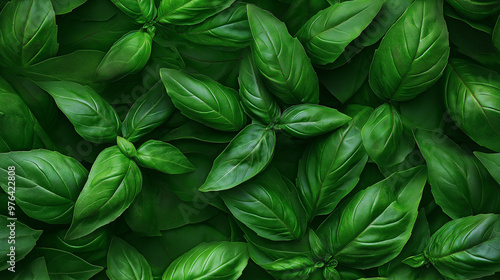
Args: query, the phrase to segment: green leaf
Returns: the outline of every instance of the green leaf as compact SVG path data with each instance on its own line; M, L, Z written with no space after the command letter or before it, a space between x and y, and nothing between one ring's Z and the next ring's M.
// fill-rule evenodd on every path
M209 279L232 280L238 279L244 269L247 265L249 257L247 246L245 243L223 241L223 242L202 243L175 260L167 269L163 275L162 280L187 279Z
M85 280L89 279L103 269L103 267L91 264L79 257L68 252L57 249L37 247L32 253L34 257L44 257L48 273L51 280Z
M138 98L132 107L131 107L126 116L122 126L122 133L125 138L132 142L139 140L143 136L152 131L164 122L171 116L175 109L165 90L164 86L159 82L158 82L144 95Z
M319 85L317 76L304 49L298 40L289 35L286 26L271 14L253 5L248 5L247 10L248 18L253 38L252 50L257 67L262 74L265 81L270 90L278 99L287 104L310 103L318 103L319 95Z
M304 234L306 229L306 219L304 210L295 194L290 190L276 169L270 167L260 174L243 184L229 190L221 193L222 198L234 217L243 223L262 237L275 241L300 240Z
M101 62L96 70L96 79L99 81L113 81L138 72L144 67L149 60L151 54L152 36L147 32L140 30L136 31L131 31L124 35L113 44Z
M500 51L500 16L499 16L494 28L492 36L493 40L493 44L496 48L496 49Z
M97 229L113 221L121 215L130 205L142 189L142 175L136 163L122 154L118 147L114 146L103 150L95 161L91 169L88 179L75 204L73 218L71 226L66 236L66 239L76 239L82 237L91 233Z
M358 193L329 216L317 230L318 236L327 243L327 249L340 264L344 264L354 268L361 269L371 268L385 264L399 254L410 237L412 229L418 214L418 207L427 178L427 173L422 165L402 172L396 173Z
M276 260L275 262L263 265L260 267L272 272L275 276L278 272L281 279L309 279L308 277L311 273L317 269L315 266L315 262L309 258L305 256L298 256L294 257Z
M144 167L154 169L169 174L180 174L194 171L195 168L183 154L177 148L170 144L164 142L153 140L148 140L137 149L137 155L136 159L138 164Z
M381 98L397 101L404 101L412 99L433 85L441 76L446 66L450 50L449 48L448 33L442 10L443 0L416 0L389 30L382 40L375 54L370 70L369 82L375 93Z
M75 202L88 176L88 172L76 159L66 156L54 151L44 150L20 151L0 154L0 174L6 179L9 175L9 167L13 166L15 169L15 179L14 184L8 183L12 181L4 180L0 182L2 188L7 194L15 188L15 194L16 204L30 217L47 223L56 224L65 224L71 221L72 213Z
M16 220L9 220L9 217L0 215L0 244L3 244L0 248L0 270L5 270L13 263L9 263L11 258L10 255L15 255L13 265L16 266L15 262L22 260L34 247L42 232L41 230L35 230ZM14 230L15 239L9 238ZM16 247L12 254L11 246Z
M161 0L158 12L158 18L159 22L177 25L191 25L199 23L212 16L228 8L235 0L211 0L209 5L205 0Z
M56 15L66 14L72 11L86 2L88 0L51 0L53 6L55 11Z
M358 183L360 175L367 161L368 157L363 147L361 135L361 128L372 112L372 108L365 108L360 112L347 125L311 143L304 153L304 155L299 164L299 169L297 177L297 186L301 200L305 207L307 214L309 220L318 215L323 215L331 213L343 197L345 197L355 186Z
M360 35L363 30L370 24L380 10L386 0L359 0L357 1L348 1L336 4L319 12L305 23L305 25L298 31L297 36L302 43L313 63L323 65L334 62L344 51L349 44Z
M53 97L59 108L73 124L78 134L88 141L97 143L110 142L114 142L117 136L117 132L120 127L120 121L118 116L114 109L96 92L88 86L84 86L76 83L64 81L55 81L51 82L40 82L39 85Z
M460 13L464 15L469 18L477 20L482 19L491 15L496 14L500 10L500 6L497 0L446 0L452 6Z
M445 80L446 106L451 117L460 128L477 143L495 151L500 153L500 143L498 140L500 136L500 75L496 72L460 59L453 59L450 62L445 75Z
M402 162L414 149L415 143L411 136L411 132L404 127L400 114L394 106L387 103L377 107L363 127L362 132L363 144L369 156L380 166L393 166Z
M251 124L244 128L229 144L224 150L215 160L212 168L205 182L199 190L204 192L211 191L218 191L232 188L250 179L265 169L270 162L273 156L275 146L276 138L275 132L262 125L256 124Z
M151 22L156 16L157 12L154 0L111 0L115 6L119 8L123 12L130 17L136 22L142 24Z
M417 254L419 255L409 257L403 260L403 264L404 263L412 267L417 268L422 266L428 263L428 261L422 252L421 254Z
M44 257L41 257L34 260L26 267L21 270L13 279L14 280L32 279L41 280L50 280L48 271L47 270L46 263Z
M58 50L57 35L57 28L54 10L50 0L25 0L23 1L11 1L4 7L0 13L0 60L9 66L18 67L25 67L51 57L56 54Z
M68 81L83 84L89 84L93 82L95 78L95 71L106 53L95 50L77 50L77 51L64 55L50 58L33 65L26 67L23 71L23 73L33 80L40 81ZM78 68L74 66L78 64Z
M26 150L43 147L34 128L37 124L37 121L25 102L22 100L18 94L7 81L0 77L0 98L2 101L0 104L0 127L10 129L4 129L0 130L0 152L6 152L20 150Z
M134 145L134 144L122 137L118 136L117 139L117 145L121 152L126 156L131 159L135 158L137 155L137 151Z
M124 214L125 220L128 226L135 232L149 236L160 236L162 231L174 229L190 224L199 223L209 219L219 213L215 208L208 205L207 200L214 197L208 196L200 195L192 202L183 201L171 188L171 181L175 181L175 179L170 179L170 175L159 174L155 172L143 170L143 176L144 180L143 185L143 189ZM183 182L180 182L184 188Z
M240 3L235 3L234 5L199 24L191 26L180 26L175 29L181 36L192 42L203 45L218 46L236 48L242 48L248 46L252 39L246 12L246 4Z
M498 254L500 239L500 215L492 214L481 214L453 220L447 223L436 232L431 238L425 251L425 255L432 264L442 275L451 279L476 279L493 274L500 271L500 254Z
M106 272L107 276L112 280L132 279L143 280L152 280L153 276L149 265L145 258L132 246L121 239L114 237L109 248L107 259L108 268Z
M493 178L500 184L500 153L494 154L489 154L478 152L474 152L474 155L480 160L483 165L488 171Z
M252 119L268 124L274 123L280 116L281 112L279 105L274 98L274 96L269 92L264 84L260 73L255 64L252 52L248 52L245 56L240 66L238 79L240 87L239 93L245 110Z
M187 121L182 125L166 133L159 138L159 140L168 142L169 141L185 139L193 139L198 140L203 142L214 143L229 143L233 139L236 134L235 132L224 132L213 129L206 126L200 123L193 121Z
M317 136L334 130L342 126L351 120L351 117L347 116L332 108L324 106L312 104L301 104L292 106L286 109L281 116L275 128L281 130L285 133L293 137L306 138Z
M438 131L434 131L414 130L415 138L429 168L429 182L431 186L431 190L436 203L442 208L445 213L453 219L473 215L480 213L500 213L500 190L493 179L487 171L481 164L478 159L471 154L466 152L446 136Z
M237 92L229 87L226 87L206 76L198 74L189 74L177 70L169 69L161 69L160 74L168 94L171 98L175 106L187 117L213 128L224 131L239 131L246 123L246 117L239 103Z

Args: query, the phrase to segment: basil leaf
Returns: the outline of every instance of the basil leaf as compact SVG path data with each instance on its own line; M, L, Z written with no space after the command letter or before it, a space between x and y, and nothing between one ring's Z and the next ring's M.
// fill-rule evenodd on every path
M26 104L7 81L0 77L0 98L2 101L0 104L0 127L10 129L4 129L0 130L0 153L19 150L24 150L43 147L35 130L35 126L37 126L37 121Z
M142 280L153 279L153 277L150 266L144 257L132 246L121 239L114 237L111 242L109 249L107 260L108 268L106 272L107 276L112 280L133 279Z
M317 215L323 215L331 213L335 208L342 198L346 196L357 184L368 157L363 147L360 128L366 122L372 111L372 108L365 108L360 112L347 125L311 143L305 152L299 164L299 169L297 177L297 186L301 200L306 209L308 220L312 219Z
M179 25L191 25L199 23L212 16L228 8L235 0L212 0L209 5L205 0L161 0L158 12L158 22Z
M389 30L382 40L375 54L370 70L369 82L375 93L381 98L397 101L404 101L412 99L433 85L440 77L445 69L450 51L446 24L442 12L443 0L416 0Z
M478 152L474 152L474 155L480 160L483 165L497 182L500 184L500 153L494 154L489 154Z
M269 271L274 275L279 275L279 279L309 279L308 277L311 273L317 269L315 266L315 262L309 258L304 256L291 257L293 258L280 259L272 263L267 264L260 266Z
M90 234L79 239L73 240L67 240L64 238L68 229L63 229L50 236L45 236L44 242L41 246L48 246L58 248L58 249L74 253L80 254L88 252L89 253L94 254L98 251L104 250L107 254L111 238L110 233L107 229L101 229L97 230Z
M481 214L453 220L447 223L436 232L432 236L425 251L425 256L443 276L453 279L475 279L494 274L495 272L500 271L500 257L497 248L500 241L500 215L490 214Z
M159 140L168 142L169 141L184 139L193 139L198 140L203 142L214 143L229 143L233 139L236 134L235 132L224 132L213 129L206 126L197 122L192 121L188 121L180 126L166 133L159 138Z
M78 161L73 158L65 156L57 152L45 150L33 150L29 151L22 151L0 154L0 161L2 164L0 167L0 174L7 178L8 174L8 166L15 166L15 185L7 184L6 180L0 183L3 190L8 193L15 187L15 192L16 204L30 217L47 223L56 224L65 224L71 221L72 213L75 202L87 178L88 172Z
M101 62L96 70L96 79L99 81L110 81L119 79L124 77L127 75L137 73L145 66L149 59L151 54L152 37L148 32L140 31L132 31L124 35L113 44Z
M273 156L275 146L276 138L275 132L262 125L256 124L251 124L244 128L229 144L224 150L215 160L212 168L205 182L198 190L205 192L210 191L218 191L232 188L250 179L262 171L270 162Z
M28 0L26 1L11 1L4 7L0 13L0 60L7 65L15 67L25 67L48 58L56 54L58 50L57 35L57 28L54 10L50 0Z
M33 279L42 280L50 280L46 265L45 258L41 257L34 260L14 277L13 280Z
M157 11L154 0L139 0L141 1L133 0L111 0L115 6L119 8L123 12L134 20L135 22L143 24L152 21L156 17Z
M356 1L349 1L335 4L319 12L305 23L305 25L298 31L297 36L302 43L313 63L323 65L334 62L344 51L348 44L358 37L361 33L372 21L380 10L385 1L383 0L360 0Z
M13 267L15 266L15 262L23 259L34 247L37 241L42 234L42 230L35 230L18 221L9 220L9 217L0 215L0 241L2 245L0 248L0 270L4 270L11 266L11 255L14 255ZM9 239L13 230L14 231L15 239ZM15 247L15 250L11 251L11 246Z
M247 14L253 38L252 50L257 67L262 74L266 83L272 93L281 101L287 104L308 103L318 103L319 95L319 88L318 79L304 49L298 40L290 35L287 30L285 24L281 22L271 14L253 5L247 5Z
M450 61L449 65L446 71L445 78L446 105L451 117L460 128L475 141L481 145L500 153L500 142L497 140L500 135L500 75L493 71L470 63L464 60L455 59Z
M95 50L77 50L77 51L64 55L51 58L25 68L23 73L32 79L38 81L68 81L83 84L91 84L95 78L95 72L105 53ZM80 67L75 67L76 64Z
M154 140L148 140L137 149L137 157L136 159L138 164L144 167L154 169L169 174L180 174L194 171L195 168L183 154L177 148L170 144Z
M424 167L420 166L402 172L396 173L358 193L329 216L317 230L318 236L327 243L327 249L338 262L354 268L365 269L382 265L391 260L399 254L410 237L412 229L418 214L418 207L427 178L427 174Z
M304 234L306 229L306 222L304 209L297 198L294 193L289 190L287 184L282 180L281 176L276 169L271 167L245 183L238 186L230 190L221 193L222 198L234 217L243 223L262 237L275 241L300 240Z
M181 227L189 224L200 223L213 217L220 212L207 204L207 199L212 198L200 195L192 202L183 201L171 188L171 181L175 181L175 179L170 179L168 175L159 174L156 172L149 172L145 170L143 174L144 176L143 189L124 214L125 220L127 224L133 231L149 236L161 236L161 231L169 230Z
M500 190L493 179L487 171L474 156L466 152L446 136L437 131L432 132L421 130L414 130L415 138L429 168L429 180L431 187L432 193L436 203L442 208L445 213L453 219L481 213L500 213Z
M86 2L88 0L51 0L53 8L54 8L56 15L66 14L72 11Z
M239 131L246 123L246 117L239 103L237 92L230 88L224 86L206 76L198 74L188 74L177 70L169 69L161 69L160 74L168 94L171 98L175 106L187 117L213 128L225 131Z
M118 136L117 139L117 145L120 151L127 157L131 159L137 157L137 151L134 145L129 141L122 137Z
M469 18L477 20L482 19L490 15L496 14L500 10L500 6L497 0L447 0L447 2L459 12Z
M264 84L260 73L255 64L252 52L248 52L245 56L240 66L238 79L240 87L239 91L243 106L248 115L252 117L252 119L263 122L265 124L270 124L275 122L280 117L281 111L279 106L274 97L267 89Z
M329 7L331 5L325 0L292 0L288 1L280 1L290 3L285 13L283 13L276 8L275 10L269 8L264 6L260 3L255 3L260 7L269 11L278 16L285 23L290 34L296 34L301 27L313 16L320 11L324 9Z
M214 46L221 46L235 48L242 48L248 46L252 39L246 12L246 4L240 3L236 3L224 11L223 11L209 18L203 22L192 26L180 26L175 29L182 36L188 40L198 44Z
M55 100L59 108L73 124L78 134L88 141L97 143L108 142L114 142L117 136L117 132L120 126L120 121L118 116L114 109L96 92L88 86L83 86L77 83L62 81L55 81L53 82L40 82L39 86L49 93Z
M233 280L238 279L248 262L249 256L246 243L228 242L222 242L202 243L175 260L167 269L163 275L162 280L177 279L210 279Z
M413 151L415 142L411 137L411 133L404 127L400 114L395 107L386 103L376 108L369 119L363 127L362 132L363 144L369 156L380 166L393 166L402 162Z
M49 248L37 247L32 254L35 257L44 257L48 273L51 280L65 280L69 279L80 280L84 280L89 279L103 269L103 267L91 264L79 257L68 252L57 249Z
M122 154L118 147L114 146L103 150L95 161L91 169L88 179L79 196L75 204L73 218L71 226L66 236L66 239L76 239L82 237L91 233L97 229L113 221L121 215L130 205L141 190L142 186L142 176L137 164Z
M143 136L154 130L157 127L167 120L173 113L175 109L171 101L166 94L165 89L159 81L144 95L138 98L132 107L131 107L126 116L122 126L122 133L125 138L132 142L139 140Z
M496 48L496 49L500 51L500 16L499 16L494 28L492 36L493 40L493 44Z
M351 120L351 118L330 107L312 104L302 104L289 107L284 111L275 128L281 130L285 133L293 137L306 138L317 136L329 132L342 126Z

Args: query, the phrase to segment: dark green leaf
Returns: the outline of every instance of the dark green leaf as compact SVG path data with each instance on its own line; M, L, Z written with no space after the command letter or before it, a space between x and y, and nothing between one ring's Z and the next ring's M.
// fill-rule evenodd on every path
M162 280L191 279L209 279L234 280L238 279L248 262L249 256L246 243L234 242L214 242L210 243L203 243L199 245L175 260L167 269L163 275Z
M298 40L290 35L287 30L285 24L281 22L271 14L253 5L247 5L247 12L252 35L254 40L252 49L257 67L262 74L271 92L283 102L288 104L309 103L318 103L319 95L319 88L318 79L304 49Z
M498 1L494 0L446 0L452 6L460 13L471 19L481 19L493 14L497 13L500 9L500 5Z
M137 100L128 112L122 126L122 133L125 138L132 142L136 141L159 126L171 116L175 109L170 99L166 94L164 86L159 81L144 95L138 98Z
M293 137L306 138L317 136L329 132L342 126L351 120L351 117L344 115L335 109L324 106L312 104L303 104L292 106L286 109L281 116L275 128L281 130L285 133Z
M142 186L142 175L136 163L122 154L118 147L114 146L103 150L94 162L87 181L75 204L72 224L66 236L67 239L76 239L91 233L97 229L113 221L121 215L130 205L141 190Z
M109 249L107 260L108 268L106 272L107 276L112 280L134 279L139 280L152 280L153 276L149 265L145 258L133 247L121 239L114 237L111 242Z
M72 11L86 2L88 0L51 0L53 6L55 11L56 15L59 15L68 13Z
M120 121L118 116L114 109L96 92L88 86L83 86L77 83L62 81L56 81L52 82L40 82L39 85L53 97L57 104L60 110L64 113L74 126L76 130L85 140L96 143L107 142L114 142L117 136L117 132L120 127Z
M398 101L403 101L412 99L433 85L439 78L445 69L449 54L448 30L442 12L443 0L416 0L397 21L386 34L375 54L370 70L370 84L376 94L382 98Z
M247 182L221 194L224 201L231 212L236 218L258 234L261 237L276 241L300 240L305 232L307 222L303 208L295 194L289 190L287 185L282 179L276 169L270 167L260 174Z
M199 24L191 26L182 26L176 29L179 34L188 40L198 44L216 46L239 48L245 47L249 45L252 39L247 17L246 12L246 4L240 3L236 3L236 4L210 18Z
M136 22L142 24L151 22L156 16L157 11L154 0L111 0L119 9L130 17Z
M228 143L235 137L235 132L224 132L213 129L194 121L189 121L184 124L168 132L161 136L159 140L166 141L170 141L184 139L193 139L205 142L212 143Z
M489 154L478 152L474 152L474 154L481 162L496 181L500 184L500 153L494 154Z
M158 12L158 20L162 23L166 23L178 25L191 25L199 23L229 7L235 0L213 0L208 3L203 0L161 0Z
M415 143L411 136L411 132L403 126L403 122L399 113L393 105L386 103L376 108L370 118L363 127L362 132L363 144L369 156L380 166L392 166L401 163L414 148Z
M275 122L279 118L281 111L278 104L271 93L267 89L264 84L260 73L255 64L252 52L248 52L245 56L240 66L238 79L240 87L239 91L242 101L242 103L248 115L252 117L252 119L263 122L265 124L270 124Z
M133 74L138 72L145 66L149 59L151 54L152 36L147 32L141 30L137 31L132 31L124 35L112 45L101 62L96 70L96 79L100 81L107 81L120 79L129 74Z
M429 181L431 185L432 193L436 202L443 210L447 215L454 219L481 213L500 213L500 189L492 177L477 159L471 154L466 152L446 136L437 130L432 132L421 130L414 130L415 138L429 168Z
M198 74L189 74L177 70L169 69L161 69L160 74L168 94L171 98L175 106L186 116L210 127L224 131L239 131L246 123L246 117L239 103L237 91L224 86L206 76Z
M427 173L422 165L403 172L395 173L386 179L366 189L359 192L341 207L336 209L318 229L318 236L327 243L327 249L339 263L355 268L364 269L375 267L387 263L399 254L410 237L418 212L418 207L424 186L427 179Z
M154 169L169 174L180 174L193 171L195 168L183 154L177 148L170 144L164 142L153 140L148 140L137 149L137 157L136 159L138 164L145 167Z
M276 138L274 131L258 124L251 124L244 128L229 144L224 150L215 160L212 168L204 184L200 187L199 191L218 191L232 188L250 179L262 171L270 162L273 156L275 146Z
M38 280L50 280L46 265L46 263L44 257L41 257L34 260L26 267L21 271L17 273L13 280L35 279Z
M496 49L500 51L500 16L499 16L494 28L492 36L493 38L493 44L496 48Z
M24 0L22 1L11 1L4 7L0 13L0 60L5 64L16 67L25 67L51 57L56 54L58 49L57 36L57 28L54 10L50 0Z
M298 32L297 36L304 46L313 63L323 65L334 62L344 51L347 45L359 36L364 29L369 25L380 10L386 0L359 0L357 1L348 1L332 5L332 6L321 11L311 18Z
M39 149L41 150L22 151L0 154L0 173L3 178L7 178L10 165L15 167L15 185L11 185L6 179L0 182L2 189L7 193L15 189L16 204L30 217L47 223L56 224L65 224L71 221L73 208L79 194L83 187L87 178L88 172L78 161L73 158L65 156L57 152Z
M89 279L103 269L102 267L91 264L79 257L68 252L57 249L37 247L33 254L34 257L44 257L49 275L51 280L85 280Z
M368 118L372 111L371 108L365 108L346 126L341 128L330 134L319 139L311 144L307 149L299 165L299 170L297 178L297 185L301 199L305 207L307 213L308 219L312 219L315 215L323 215L331 213L343 197L347 195L359 181L359 177L365 165L368 158L362 144L361 132L361 128Z
M500 152L500 141L498 141L500 134L500 76L498 73L483 67L472 64L464 60L455 59L450 61L449 65L446 71L445 78L446 105L451 117L460 128L476 142L497 152Z
M13 220L9 220L9 217L0 215L0 244L3 244L0 248L0 270L6 270L11 264L16 265L16 261L22 260L34 247L42 232L41 230L34 230L19 221ZM9 263L11 256L9 255L14 255L14 259L13 263ZM15 239L10 238L12 230L15 237ZM15 247L15 250L11 250L11 246ZM13 273L10 270L9 273Z

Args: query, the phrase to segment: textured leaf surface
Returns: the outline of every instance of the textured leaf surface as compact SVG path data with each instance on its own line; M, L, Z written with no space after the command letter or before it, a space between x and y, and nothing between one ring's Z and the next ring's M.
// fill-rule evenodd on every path
M474 152L474 154L481 162L496 181L500 184L500 154L489 154L478 152Z
M213 0L209 2L202 0L161 0L158 12L158 19L160 22L178 25L191 25L199 23L229 7L235 0Z
M107 262L108 267L106 273L111 280L133 279L142 280L152 280L153 276L149 265L145 258L132 246L120 239L115 237L111 242L108 253Z
M183 154L177 148L170 144L164 142L153 140L149 140L141 145L137 151L137 163L145 167L154 169L169 174L180 174L192 171L194 171L195 168Z
M154 0L111 0L115 6L119 8L123 12L133 19L138 23L147 23L153 20L157 13L157 11Z

